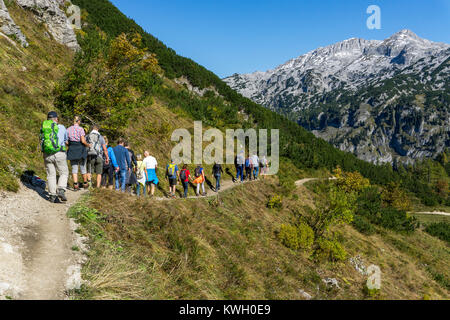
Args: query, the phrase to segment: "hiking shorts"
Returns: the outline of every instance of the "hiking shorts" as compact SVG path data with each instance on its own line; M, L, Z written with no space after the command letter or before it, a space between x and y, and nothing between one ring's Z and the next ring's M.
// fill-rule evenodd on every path
M89 157L88 161L87 162L87 172L93 174L97 174L99 175L103 173L103 159L100 157Z
M72 168L72 174L78 174L80 167L81 173L83 175L87 173L86 166L87 159L81 159L79 160L72 160L70 161Z
M177 184L177 179L175 178L169 178L169 183L170 187L176 186Z

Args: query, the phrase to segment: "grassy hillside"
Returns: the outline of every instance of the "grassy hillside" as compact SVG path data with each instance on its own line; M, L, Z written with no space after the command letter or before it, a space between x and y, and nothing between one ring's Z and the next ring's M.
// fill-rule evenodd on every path
M161 202L131 198L118 198L115 193L107 191L94 192L76 207L72 208L70 215L81 222L82 226L78 232L90 238L89 262L83 269L84 277L88 282L81 291L71 293L74 299L304 299L300 290L306 291L315 299L449 299L448 279L450 270L446 264L450 257L450 250L443 242L420 231L407 235L383 229L378 233L368 237L358 232L349 225L335 229L347 253L347 258L341 261L316 260L309 251L288 249L279 240L280 225L292 223L300 207L315 205L318 196L303 186L282 200L281 209L268 209L267 204L272 197L282 192L275 181L271 179L228 190L218 197L207 199ZM364 288L367 277L361 274L350 264L349 258L360 255L366 267L370 264L377 264L382 270L382 290L373 297L365 293ZM321 279L337 278L340 289L327 287Z
M21 9L12 2L8 4L10 13L13 18L20 26L31 45L26 49L0 36L0 175L0 189L16 191L18 187L17 178L24 169L30 168L42 175L43 171L42 159L38 145L38 135L40 126L48 111L53 108L53 91L56 83L68 70L72 62L73 54L69 49L44 36L46 31L44 26L36 21L32 14Z

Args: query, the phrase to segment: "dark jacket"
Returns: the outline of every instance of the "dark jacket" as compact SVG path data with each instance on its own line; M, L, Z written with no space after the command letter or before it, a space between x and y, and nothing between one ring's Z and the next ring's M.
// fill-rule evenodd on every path
M88 155L87 148L80 142L69 141L69 148L67 154L67 160L72 161L82 160L87 159Z
M214 176L218 176L222 174L223 172L222 166L219 164L215 164L212 169L213 173Z

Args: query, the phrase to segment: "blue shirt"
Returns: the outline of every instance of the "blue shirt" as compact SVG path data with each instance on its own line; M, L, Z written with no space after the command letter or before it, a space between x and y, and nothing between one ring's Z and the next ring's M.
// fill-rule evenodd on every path
M66 143L68 140L68 136L67 131L64 125L60 124L58 124L58 141L61 147L66 147Z
M131 161L128 149L120 145L114 147L113 150L118 166L121 170L127 170L132 167L131 166Z
M109 147L107 146L108 155L110 160L110 164L111 162L114 168L115 168L119 167L112 147Z

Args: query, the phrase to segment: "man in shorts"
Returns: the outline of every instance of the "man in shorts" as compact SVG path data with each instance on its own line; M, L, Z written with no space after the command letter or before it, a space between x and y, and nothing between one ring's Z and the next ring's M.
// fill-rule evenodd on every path
M167 165L166 170L166 178L168 179L170 188L169 193L170 191L170 196L174 198L175 197L177 181L179 177L179 170L178 166L174 163L174 160L171 160L171 163Z

